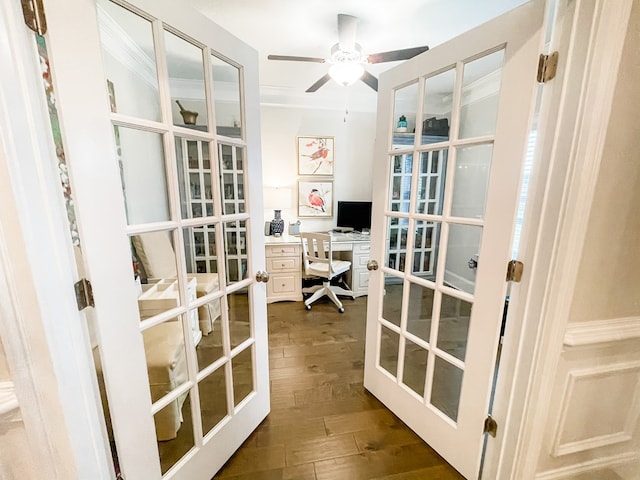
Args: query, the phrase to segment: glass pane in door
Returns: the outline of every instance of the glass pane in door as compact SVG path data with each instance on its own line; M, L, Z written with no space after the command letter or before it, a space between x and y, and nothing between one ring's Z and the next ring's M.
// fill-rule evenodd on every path
M397 375L399 348L400 335L394 331L384 326L381 326L380 339L379 366L395 377Z
M497 120L498 106L502 75L502 67L504 60L504 49L498 51L464 64L463 83L461 97L459 138L467 138L494 134Z
M385 261L385 265L389 268L403 272L405 268L407 249L407 238L409 226L409 221L407 218L389 217L387 224L387 239Z
M196 218L214 215L214 186L211 178L216 174L212 173L209 152L209 143L207 142L176 137L176 157L181 210L182 218Z
M173 401L159 411L154 416L158 443L158 447L161 463L161 471L163 475L184 456L188 452L194 447L193 422L191 412L190 393L185 393L180 395L177 399Z
M212 54L211 59L211 74L213 85L213 93L215 114L216 132L221 135L238 138L242 137L242 122L240 82L240 72L239 68Z
M429 343L431 328L433 311L434 290L417 284L410 283L409 299L407 317L407 331L425 341Z
M474 265L470 260L478 258L478 254L480 250L480 244L482 236L482 228L475 226L456 224L451 224L449 230L444 277L445 284L468 293L473 294L475 289L476 273L476 269Z
M443 294L441 302L437 344L437 348L444 351L462 361L466 360L465 359L472 305L472 303Z
M457 149L452 206L451 205L451 216L481 219L484 215L487 194L488 190L493 148L492 144L477 145L461 147Z
M394 111L393 120L394 124L392 128L393 134L393 144L394 148L404 148L414 144L416 122L418 101L419 86L416 82L395 91L394 102Z
M457 421L459 403L463 377L463 371L440 357L436 356L435 359L432 388L431 393L430 403L453 421Z
M424 93L422 121L421 129L422 132L421 145L449 140L450 119L452 110L455 82L455 69L449 69L449 70L427 78L425 81L425 89Z
M172 123L176 125L199 130L207 130L208 124L204 78L203 52L201 48L187 41L174 33L164 30L164 36L171 101Z
M232 360L232 373L233 383L234 403L236 407L254 390L253 359L253 348L250 346L234 356Z
M391 184L390 186L391 196L389 204L389 210L399 212L409 212L411 193L411 185L413 162L413 154L404 154L402 155L395 155L392 160L392 174L390 180Z
M198 382L202 429L204 435L207 435L220 421L226 417L228 413L225 366L221 366L204 378Z
M161 134L139 130L131 128L114 126L114 132L123 189L127 219L129 225L155 222L169 220L169 200L167 192L167 181L165 163L165 154Z
M403 297L403 283L402 279L391 275L385 275L385 290L383 298L382 317L389 322L399 327L401 322L401 318Z
M439 246L441 223L421 220L415 220L415 231L412 258L412 272L414 276L433 281L435 277L437 266L437 259Z
M224 249L226 261L226 271L227 283L231 284L247 278L247 260L248 262L246 221L224 222L223 227Z
M119 5L107 0L98 0L96 5L98 16L102 54L111 111L117 113L160 122L161 116L156 59L153 49L154 42L151 22Z
M403 375L402 382L422 398L424 395L428 357L428 350L406 339L403 363Z
M418 171L418 183L415 198L415 213L442 215L443 199L446 176L446 166L448 153L448 149L434 150L420 153L420 161Z
M219 144L219 158L221 175L220 177L223 202L223 214L245 213L245 179L243 149L231 145Z

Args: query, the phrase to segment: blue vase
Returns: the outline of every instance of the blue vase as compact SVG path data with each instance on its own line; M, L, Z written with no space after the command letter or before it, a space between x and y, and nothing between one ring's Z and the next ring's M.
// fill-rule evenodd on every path
M279 236L284 232L284 221L281 217L281 210L274 210L274 218L271 222L270 227L270 235Z

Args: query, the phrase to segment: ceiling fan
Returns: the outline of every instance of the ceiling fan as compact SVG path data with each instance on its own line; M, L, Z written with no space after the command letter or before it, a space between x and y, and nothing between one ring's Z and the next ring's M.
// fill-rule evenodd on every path
M329 59L324 58L281 55L268 55L268 60L277 60L322 63L330 63L329 72L323 76L305 91L309 93L316 91L331 79L344 86L350 85L356 81L360 80L377 92L378 84L378 79L364 69L364 64L371 64L409 59L428 50L429 46L423 46L371 54L367 56L363 55L361 47L356 41L356 31L358 18L347 14L338 14L338 43L331 48L331 55Z

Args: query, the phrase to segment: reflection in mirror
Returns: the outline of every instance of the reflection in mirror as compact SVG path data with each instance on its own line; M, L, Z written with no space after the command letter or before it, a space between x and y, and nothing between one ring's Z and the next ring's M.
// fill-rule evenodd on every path
M209 144L206 142L175 137L178 179L180 194L180 201L182 218L196 218L214 215L214 194L213 190L211 164L209 156Z
M395 377L397 376L398 357L400 336L399 334L381 325L380 352L380 359L379 363L381 367Z
M251 346L236 355L232 360L232 375L233 381L234 403L236 407L245 398L254 390L253 365L252 354L253 350Z
M127 221L131 225L170 220L164 152L162 138L160 134L123 127L114 126L114 133L124 195Z
M387 225L386 266L393 269L403 272L405 268L407 241L407 237L409 222L408 218L389 217Z
M455 82L455 70L451 69L446 71L425 80L425 89L423 107L422 136L421 143L425 144L438 142L448 140Z
M219 156L221 176L221 188L223 200L223 214L245 213L245 197L243 149L229 145L219 144Z
M185 455L195 445L194 440L192 417L191 413L190 394L186 393L156 413L154 417L158 443L158 448L161 464L161 471L163 475ZM168 435L162 430L158 429L158 425L163 425L174 420L178 416L182 419L182 423L174 434ZM181 410L175 410L178 404L182 405Z
M449 228L449 234L447 246L444 280L445 284L462 291L473 294L474 293L476 277L476 269L469 260L472 259L477 259L480 248L480 244L482 236L482 227L456 224L451 224Z
M227 416L228 411L226 389L226 382L225 367L221 366L216 370L198 383L202 425L202 430L204 435L211 431L221 420Z
M382 317L389 322L400 327L401 319L403 288L403 283L402 279L385 273L385 292L383 299Z
M446 166L448 154L448 149L423 152L420 155L420 159L416 197L415 208L416 213L438 215L442 215L442 210L446 173Z
M454 421L457 421L458 410L463 376L463 371L439 357L435 356L435 360L432 389L430 403Z
M484 218L486 200L489 184L493 147L492 143L472 146L459 147L457 151L453 196L451 211L452 216L471 218Z
M205 92L204 79L203 50L174 34L165 30L164 39L167 56L167 64L171 97L172 124L200 130L207 130L208 123Z
M415 130L417 114L419 86L417 82L409 85L395 91L394 100L394 111L392 128L394 141L393 142L393 148L400 148L404 145L414 145Z
M211 70L213 85L213 94L215 113L216 130L219 135L238 138L242 136L241 125L242 127L242 116L240 86L240 72L239 68L232 65L212 54L211 59Z
M108 0L97 0L97 10L102 54L110 105L112 112L157 121L161 121L157 71L151 22Z
M249 296L247 291L242 290L231 293L227 298L229 305L228 309L229 323L229 331L231 348L234 348L250 337L251 333L251 325L249 303Z
M142 332L152 402L156 402L187 381L188 377L185 344L185 338L183 334L182 322L177 319L173 319L151 327ZM154 415L157 439L160 442L170 441L178 438L178 432L184 428L191 429L191 417L184 418L184 405L187 395L183 394L179 396ZM193 435L189 435L190 446L193 445ZM185 452L179 452L181 456Z
M430 335L432 319L432 313L434 294L432 289L412 283L410 285L407 319L407 331L425 341L430 342Z
M196 273L201 274L218 272L218 264L217 266L218 253L216 243L216 228L214 224L197 227L189 227L184 229L185 262L188 273ZM215 289L218 290L219 286L216 280ZM217 274L215 278L217 281Z
M223 223L224 252L225 250L227 283L231 284L247 278L247 259L248 261L246 221L234 221Z
M415 236L414 238L412 272L415 276L433 281L435 280L440 234L440 222L434 222L419 220L415 220Z
M413 162L413 154L393 155L392 171L390 181L390 190L389 207L391 211L405 212L409 212L411 189L411 181Z
M414 343L406 339L405 346L403 372L402 379L403 383L416 393L422 397L424 396L424 392L426 376L426 372L428 359L428 351Z
M438 333L437 348L446 352L463 361L465 360L467 342L472 305L471 303L443 294L442 299Z
M491 135L495 133L501 84L502 67L504 60L504 50L500 50L491 54L470 62L464 66L460 119L459 138L467 138L485 135Z

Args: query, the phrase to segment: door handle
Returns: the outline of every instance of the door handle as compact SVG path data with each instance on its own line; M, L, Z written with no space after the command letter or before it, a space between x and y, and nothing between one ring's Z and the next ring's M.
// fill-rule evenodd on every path
M268 272L264 271L258 271L256 274L256 280L259 282L267 283L268 282L270 277Z
M370 271L376 270L378 269L378 265L377 261L373 260L369 260L367 264L367 269Z

